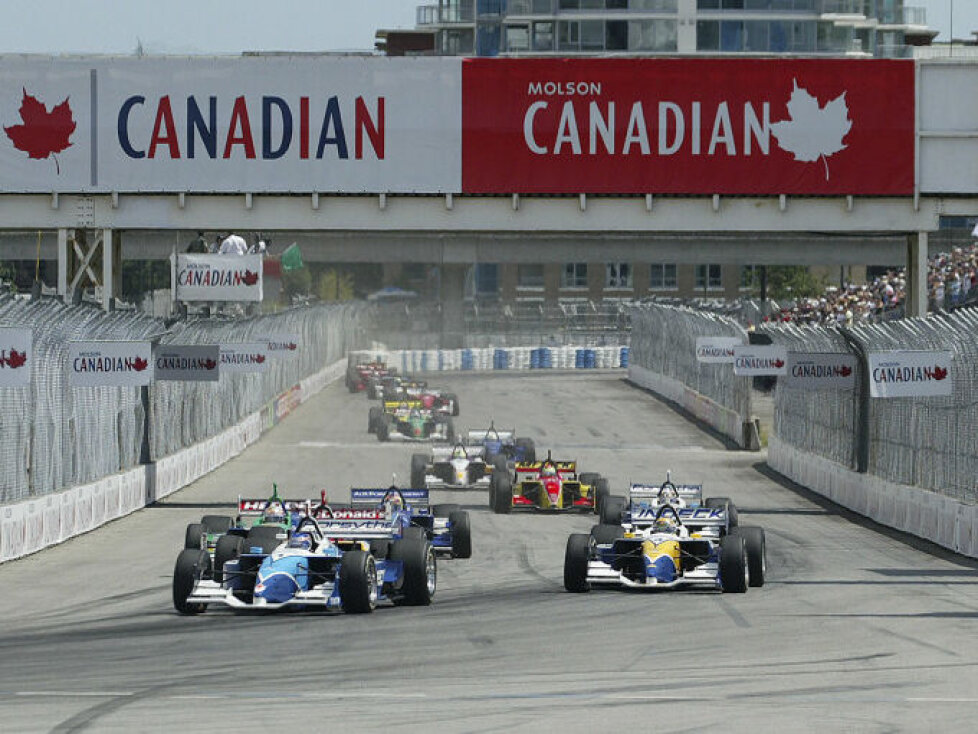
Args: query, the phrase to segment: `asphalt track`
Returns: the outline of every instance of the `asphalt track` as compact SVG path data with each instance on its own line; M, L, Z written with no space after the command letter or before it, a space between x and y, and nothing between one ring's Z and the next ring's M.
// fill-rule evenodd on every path
M323 485L338 499L350 485L386 485L394 472L406 479L413 446L380 444L365 431L368 401L335 383L234 461L160 504L32 557L0 566L0 732L160 731L200 730L267 731L302 725L301 731L608 731L622 729L659 732L740 731L974 731L978 713L978 588L975 563L865 522L765 472L762 455L736 451L614 373L438 376L461 397L460 426L515 426L558 458L577 457L582 471L599 470L619 489L630 480L661 480L667 467L678 481L703 481L709 494L730 495L740 505L742 522L764 526L768 541L768 585L739 596L697 591L650 593L606 591L574 596L561 588L566 535L590 528L592 516L492 515L484 491L450 497L471 509L474 558L440 562L436 600L430 608L383 608L364 616L300 613L257 615L213 610L197 617L180 617L170 606L171 572L187 523L232 506L238 494L264 496L275 480L288 495L316 495Z

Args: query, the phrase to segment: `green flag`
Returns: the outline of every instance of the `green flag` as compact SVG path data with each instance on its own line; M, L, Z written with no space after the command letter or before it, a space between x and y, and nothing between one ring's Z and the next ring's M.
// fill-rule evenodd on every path
M290 271L300 269L304 267L300 250L296 243L292 243L281 255L281 264L283 271Z

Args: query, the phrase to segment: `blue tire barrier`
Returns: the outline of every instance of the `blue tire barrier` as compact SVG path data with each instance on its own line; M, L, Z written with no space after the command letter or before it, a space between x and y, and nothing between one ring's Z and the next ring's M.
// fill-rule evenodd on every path
M530 369L539 369L541 366L541 358L540 349L532 349L530 352Z
M575 369L582 369L585 364L585 356L584 354L585 350L581 349L577 349L575 353Z
M474 361L473 354L471 349L463 349L461 353L461 369L466 371L474 369Z
M439 371L443 371L445 368L445 359L443 351L439 350L437 354L438 354L437 359L437 367Z
M620 368L629 368L629 362L630 352L629 347L625 346L620 348Z
M494 369L504 370L508 368L508 352L504 349L497 349L494 351L493 364Z
M420 368L423 372L428 370L428 356L427 352L421 352Z
M585 362L584 367L587 369L591 369L595 368L596 364L596 354L595 350L591 349L587 349L585 352Z
M552 369L552 361L553 359L551 351L549 348L544 347L540 349L540 367L546 369Z

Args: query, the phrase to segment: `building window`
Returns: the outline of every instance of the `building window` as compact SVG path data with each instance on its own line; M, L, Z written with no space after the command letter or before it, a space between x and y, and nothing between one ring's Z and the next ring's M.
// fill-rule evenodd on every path
M544 266L541 264L519 264L517 271L517 287L522 288L543 288L544 284Z
M598 20L595 21L589 20L580 22L581 32L581 50L604 50L605 36L605 22Z
M709 264L707 265L696 265L695 270L695 288L698 290L717 290L722 289L721 265L717 264Z
M741 290L751 290L759 286L760 282L760 274L761 266L749 265L745 266L741 266L741 271L740 286Z
M677 266L673 263L653 263L650 267L650 289L666 289L673 290L677 288Z
M629 263L608 263L606 266L606 274L605 289L632 289L632 271Z
M525 51L529 50L529 30L527 25L520 26L510 26L505 29L506 45L506 50L510 52L517 51Z
M628 25L627 21L608 21L606 25L606 33L605 46L606 50L628 50Z
M580 23L577 21L562 21L558 23L558 50L565 51L578 51L580 48Z
M658 20L654 21L644 20L642 21L629 21L628 26L628 50L635 51L672 52L677 51L677 25L675 20Z
M484 297L497 296L499 291L498 278L498 264L479 263L475 267L475 289L477 297Z
M533 51L552 51L554 47L554 36L553 27L555 25L551 22L537 22L533 24Z
M561 287L566 288L586 288L588 284L587 269L587 263L566 263L562 272L561 283Z

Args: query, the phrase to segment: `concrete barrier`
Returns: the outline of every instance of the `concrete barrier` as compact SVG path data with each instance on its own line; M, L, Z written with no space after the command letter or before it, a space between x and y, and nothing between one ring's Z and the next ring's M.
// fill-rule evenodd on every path
M806 453L779 440L778 436L770 436L768 443L768 463L775 471L844 507L884 525L922 538L969 557L978 558L978 507L920 488L894 483L872 475L858 473L821 457Z

